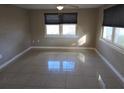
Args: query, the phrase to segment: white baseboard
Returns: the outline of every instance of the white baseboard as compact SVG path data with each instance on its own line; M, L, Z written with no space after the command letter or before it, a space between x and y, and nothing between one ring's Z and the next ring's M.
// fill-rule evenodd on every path
M85 49L94 50L94 48L90 47L54 47L42 46L44 47L40 46L33 46L30 48L35 49Z
M96 52L104 61L110 68L117 76L121 81L124 85L124 77L116 70L118 69L115 69L113 65L111 65L109 61L96 49L95 50Z
M31 48L30 46L29 48L25 49L25 50L18 54L14 57L8 61L7 60L4 64L0 65L0 69L4 68L6 66L11 63L11 62L15 60L21 56L25 53L29 51Z

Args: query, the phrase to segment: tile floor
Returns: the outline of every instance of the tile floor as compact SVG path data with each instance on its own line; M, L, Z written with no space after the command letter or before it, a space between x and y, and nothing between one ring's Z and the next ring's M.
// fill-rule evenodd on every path
M115 75L108 67L103 61L96 53L95 51L91 50L45 50L37 49L33 49L28 52L6 67L4 69L0 70L0 88L3 89L99 89L104 88L117 89L124 88L121 83Z

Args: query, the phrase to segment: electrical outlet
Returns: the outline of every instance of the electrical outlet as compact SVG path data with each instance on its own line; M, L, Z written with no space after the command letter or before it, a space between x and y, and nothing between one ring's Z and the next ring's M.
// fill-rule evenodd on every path
M4 58L3 57L1 53L0 55L0 59Z

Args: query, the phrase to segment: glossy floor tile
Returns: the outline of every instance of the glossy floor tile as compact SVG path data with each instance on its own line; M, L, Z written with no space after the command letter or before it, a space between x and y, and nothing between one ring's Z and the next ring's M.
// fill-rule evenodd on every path
M112 71L96 53L95 51L91 50L45 50L37 49L33 49L28 52L6 67L0 71L0 88L3 89L93 89L110 88L114 89L119 88L124 88L122 84Z

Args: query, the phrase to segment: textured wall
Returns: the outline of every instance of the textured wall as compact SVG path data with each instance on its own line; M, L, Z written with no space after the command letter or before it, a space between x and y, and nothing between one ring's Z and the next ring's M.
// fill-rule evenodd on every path
M29 23L29 18L26 10L9 5L0 5L0 55L1 53L3 57L4 58L0 59L0 64L4 64L2 63L5 62L13 57L27 48L31 45L30 40Z

